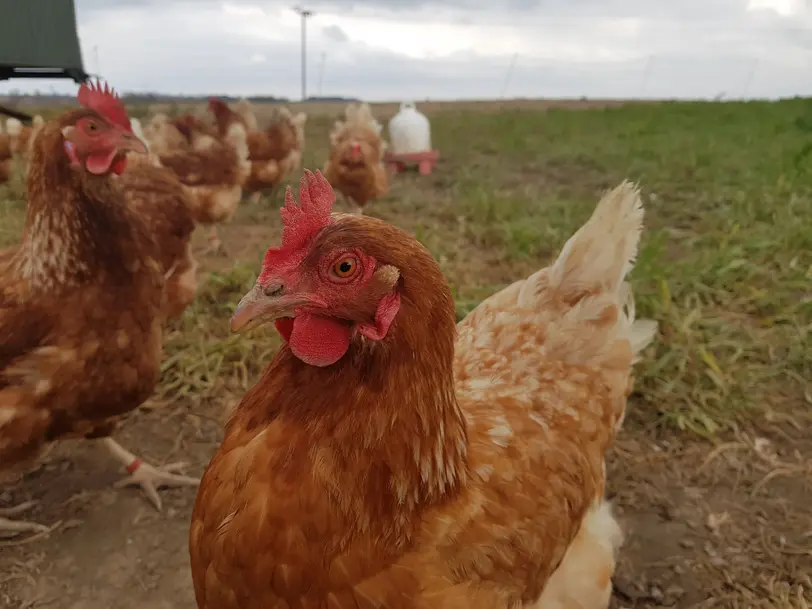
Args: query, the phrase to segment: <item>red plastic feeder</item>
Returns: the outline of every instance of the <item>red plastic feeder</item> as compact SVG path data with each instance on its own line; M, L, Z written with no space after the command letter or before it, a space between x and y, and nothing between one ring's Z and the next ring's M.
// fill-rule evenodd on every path
M397 154L389 152L385 153L385 161L393 174L401 173L411 166L417 166L418 170L421 175L428 175L432 173L434 166L439 158L439 150L431 150L429 151L415 153Z

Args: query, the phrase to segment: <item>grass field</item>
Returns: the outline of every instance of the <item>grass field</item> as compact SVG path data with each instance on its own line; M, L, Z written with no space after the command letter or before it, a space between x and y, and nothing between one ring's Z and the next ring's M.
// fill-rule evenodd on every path
M644 245L632 278L640 314L660 321L661 335L641 364L628 422L613 459L610 488L628 533L617 579L616 607L774 607L800 609L812 601L812 441L805 432L812 419L812 288L812 158L802 155L812 137L802 124L812 118L812 100L794 100L777 103L663 103L575 109L530 104L438 105L430 107L434 142L443 157L433 176L397 175L387 198L370 204L368 212L413 232L439 260L452 285L461 317L488 294L544 265L589 214L601 193L627 177L641 183L647 212ZM37 519L68 524L44 540L0 551L0 601L56 608L192 608L184 539L193 491L166 491L167 511L154 514L135 491L108 491L118 471L91 443L59 446L47 461L10 490L9 498L42 500ZM179 452L199 472L219 440L223 412L247 388L278 345L270 331L232 338L227 321L238 299L253 282L262 251L279 237L278 200L243 205L235 221L220 231L229 256L201 258L200 295L167 337L163 380L155 400L122 429L119 439L155 460L176 460ZM328 131L341 106L309 108L305 167L320 168L327 154ZM22 183L12 183L0 200L0 246L18 241L22 224ZM388 119L397 108L377 107L378 119ZM7 556L9 576L3 585L2 567Z

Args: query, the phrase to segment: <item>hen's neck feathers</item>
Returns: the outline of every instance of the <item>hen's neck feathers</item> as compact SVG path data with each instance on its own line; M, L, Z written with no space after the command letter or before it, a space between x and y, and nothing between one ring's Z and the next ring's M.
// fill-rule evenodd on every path
M234 424L260 430L272 420L301 431L300 437L290 440L308 450L313 460L330 462L327 486L342 489L346 497L366 496L375 513L366 515L373 521L392 523L395 514L403 515L454 497L467 481L467 433L464 415L457 404L453 368L456 316L449 287L436 262L423 247L396 229L384 230L376 227L373 239L380 247L364 244L364 250L383 264L392 264L401 270L401 308L385 339L376 343L357 336L347 354L338 363L324 369L310 366L297 359L287 347L282 348L253 389L245 396ZM395 239L409 239L405 245L395 245Z
M16 270L20 277L26 280L32 291L53 290L82 283L104 271L108 276L135 272L144 248L145 242L123 197L109 176L95 176L70 168L61 131L62 123L46 124L33 142L27 178L28 201L25 234L16 256Z

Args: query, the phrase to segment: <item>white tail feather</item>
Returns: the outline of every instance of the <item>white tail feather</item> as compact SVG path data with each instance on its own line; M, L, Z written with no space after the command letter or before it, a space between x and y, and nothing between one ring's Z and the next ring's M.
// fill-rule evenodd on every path
M23 126L22 122L18 119L13 117L9 117L6 122L6 131L9 136L14 137L19 136L22 131Z
M589 220L566 242L559 256L550 269L548 279L550 287L568 292L594 288L600 285L607 291L618 292L625 277L631 269L635 260L642 230L644 211L637 186L625 180L601 199Z
M558 311L559 319L552 325L544 346L550 356L569 362L614 367L613 361L625 361L617 341L627 341L635 362L641 352L653 339L658 326L653 320L637 320L632 291L625 278L632 268L637 254L642 228L644 212L638 188L629 182L624 182L603 197L590 218L564 245L560 254L552 265L535 273L523 282L508 289L516 292L517 303L521 306L545 311L549 314Z

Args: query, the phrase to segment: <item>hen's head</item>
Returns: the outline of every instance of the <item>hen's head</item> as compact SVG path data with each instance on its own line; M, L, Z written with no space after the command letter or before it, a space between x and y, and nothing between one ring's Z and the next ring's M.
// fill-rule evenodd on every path
M208 102L208 107L217 120L231 116L233 112L225 102L215 97L211 97Z
M339 153L341 162L349 164L356 165L368 163L377 163L380 159L380 140L369 133L361 133L359 134L350 134L348 138L342 143Z
M106 85L97 82L96 85L83 83L80 87L77 100L83 108L62 117L59 121L59 127L64 140L63 147L72 167L84 170L93 175L104 175L110 172L121 174L126 166L126 153L131 152L147 153L147 149L144 143L134 135L126 109L117 94Z
M208 131L202 121L196 116L187 113L178 117L171 121L171 124L190 142L195 132L205 133Z
M290 150L299 147L299 137L296 126L290 118L281 112L280 115L268 128L268 132L277 143L277 145L286 150Z
M321 174L307 171L301 181L300 202L297 206L289 187L281 213L284 227L281 247L268 249L264 257L262 271L253 289L240 301L231 323L232 331L240 331L272 321L297 358L312 366L329 366L343 357L354 343L380 343L392 335L396 318L407 312L430 326L438 311L454 332L454 311L448 287L436 262L418 242L399 229L373 218L343 215L331 216L331 208L335 198L332 188Z

